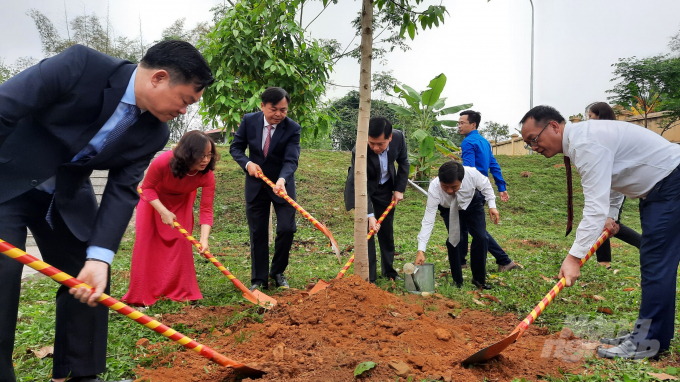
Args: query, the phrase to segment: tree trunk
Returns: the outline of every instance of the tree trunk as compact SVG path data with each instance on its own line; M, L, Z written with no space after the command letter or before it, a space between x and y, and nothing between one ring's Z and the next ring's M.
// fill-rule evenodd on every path
M368 247L366 238L367 232L367 180L366 176L367 162L367 143L371 104L371 68L373 33L372 27L373 13L373 0L363 0L361 23L362 34L361 47L360 82L360 98L355 159L355 201L354 248L355 264L354 273L367 281L369 280Z

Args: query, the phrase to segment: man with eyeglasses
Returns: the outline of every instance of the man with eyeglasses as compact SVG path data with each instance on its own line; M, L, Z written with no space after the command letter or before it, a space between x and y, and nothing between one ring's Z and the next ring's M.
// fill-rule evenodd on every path
M462 157L464 166L475 167L480 173L488 178L490 172L493 177L499 192L500 199L504 202L508 201L509 197L499 164L493 155L490 144L477 130L481 121L481 113L471 110L467 110L460 113L458 125L459 133L466 136L461 145ZM498 272L509 271L518 267L518 266L507 254L487 231L486 236L488 252L492 254L496 260L498 267ZM461 256L461 265L466 268L467 242L468 244L467 234L461 236L461 244L464 251ZM480 191L479 193L481 198L484 198ZM476 245L473 239L472 247Z
M642 296L638 318L633 332L621 337L601 340L604 344L619 345L608 349L598 348L598 356L608 358L635 358L656 357L660 351L667 350L674 335L675 308L677 271L680 258L680 147L647 129L627 122L610 120L593 120L567 125L561 114L551 106L536 106L521 119L523 138L528 147L548 158L560 153L564 154L567 168L573 162L581 177L585 203L582 219L577 230L575 241L562 264L559 275L566 278L566 286L572 286L581 273L579 263L605 227L616 234L612 218L619 207L610 200L610 190L617 191L630 198L640 198L640 218L643 231L640 250Z

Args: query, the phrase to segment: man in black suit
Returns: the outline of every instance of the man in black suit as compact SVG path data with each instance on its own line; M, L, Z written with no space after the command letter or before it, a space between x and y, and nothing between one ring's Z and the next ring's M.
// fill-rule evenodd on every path
M277 87L269 87L261 94L261 111L245 115L231 143L230 152L233 158L247 173L245 184L246 213L250 230L251 252L251 290L268 286L268 277L274 279L277 287L288 288L287 280L283 274L288 264L290 250L296 230L295 216L296 210L277 194L282 191L295 200L296 199L294 174L298 166L300 151L300 142L301 126L287 116L290 97L284 89ZM272 201L277 218L277 234L275 240L275 251L269 270L269 259L268 233L270 206ZM274 190L258 177L257 172L261 172L268 178L277 182ZM249 156L244 153L248 146Z
M393 263L395 250L393 233L394 207L381 224L378 224L376 218L381 216L393 199L397 203L403 199L403 193L406 188L410 166L405 138L402 132L392 129L392 124L386 119L382 117L373 117L369 123L367 159L367 180L369 229L374 229L377 233L381 254L381 272L382 276L397 280L401 279L393 267ZM352 164L348 171L348 175L344 192L345 207L348 211L355 207L354 179L355 153L356 147L352 152ZM376 262L376 252L374 236L368 242L369 268L369 281L374 283L377 279ZM395 160L399 169L395 169Z
M139 198L136 188L155 153L164 147L169 137L167 121L186 112L187 105L197 102L205 87L214 81L208 65L198 51L187 42L167 41L151 47L138 65L77 45L22 72L0 86L0 238L24 250L29 227L46 262L92 286L95 290L59 288L56 299L56 323L53 368L53 381L93 382L101 380L95 375L105 371L108 316L108 308L96 303L102 292L109 293L110 265ZM22 265L6 256L0 256L0 382L15 382L12 354L21 283ZM99 208L89 178L93 170L109 170L108 180ZM79 300L68 297L69 292Z

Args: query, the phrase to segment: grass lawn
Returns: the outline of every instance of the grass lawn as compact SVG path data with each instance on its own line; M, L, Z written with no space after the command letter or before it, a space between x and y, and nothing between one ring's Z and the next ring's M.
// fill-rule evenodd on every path
M437 278L437 291L471 309L485 309L498 314L515 313L519 323L556 282L554 277L575 236L575 230L565 239L566 215L566 191L565 172L561 157L546 159L539 155L523 157L498 157L511 196L508 203L499 202L500 225L488 225L488 230L513 259L525 266L522 270L498 274L492 256L487 260L488 282L495 287L491 292L503 303L480 307L467 292L472 290L470 270L464 270L465 284L462 291L451 287L451 278ZM590 329L607 321L626 326L632 324L637 316L640 296L640 275L637 249L614 239L612 245L614 273L596 265L594 257L584 268L577 286L565 289L558 298L534 323L558 332L566 324L573 328ZM353 212L345 211L342 195L351 153L305 150L301 155L296 181L299 204L329 227L342 250L353 243ZM249 240L243 193L244 173L229 156L227 148L221 148L222 159L216 172L217 188L214 206L215 220L210 251L248 286L250 271ZM19 381L47 381L51 373L51 358L37 359L31 351L52 344L54 332L54 295L57 286L51 279L37 279L25 287L21 299L14 360ZM287 273L291 287L303 289L310 280L333 278L341 268L328 246L327 238L299 214L298 227ZM136 341L145 336L153 343L167 340L124 317L112 312L110 318L107 370L103 379L120 379L134 376L131 370L138 365L147 365L152 362L145 349L135 346ZM426 197L409 187L404 200L396 209L395 221L396 269L415 258L418 236ZM590 360L587 364L588 375L563 375L565 381L638 381L655 380L646 373L658 371L660 365L651 365L645 361L617 362ZM208 261L196 254L196 268L205 306L228 305L242 302L241 294ZM119 298L126 292L135 230L129 229L112 266L112 296ZM427 252L428 262L435 262L437 274L448 269L445 244L446 232L443 222L438 217ZM627 225L640 231L637 201L627 200L621 220ZM179 312L186 304L162 301L145 311L150 316ZM680 375L676 369L679 347L675 339L670 354L663 357L666 373ZM583 201L578 174L574 174L576 228L583 206ZM598 314L598 308L610 308L614 315ZM194 333L185 327L176 329L191 337ZM378 285L387 285L387 281L380 279ZM524 171L531 172L529 177L521 176Z

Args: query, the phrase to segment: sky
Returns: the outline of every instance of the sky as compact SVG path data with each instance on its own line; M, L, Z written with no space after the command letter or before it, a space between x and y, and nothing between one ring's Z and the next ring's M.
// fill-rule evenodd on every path
M423 91L431 79L443 72L448 80L442 95L447 97L447 106L474 103L473 109L482 113L482 122L493 121L510 125L512 132L530 106L531 40L531 6L528 0L442 0L449 14L439 28L420 32L409 44L412 49L406 52L396 51L388 55L385 63L373 62L373 72L391 70L398 81ZM584 112L585 106L596 101L606 101L607 90L612 88L612 65L620 58L635 56L644 57L670 52L667 41L680 30L680 0L646 0L643 7L639 0L535 0L534 83L533 105L547 104L556 107L565 117ZM25 0L12 2L5 0L0 15L0 58L10 64L20 57L42 58L39 37L32 20L26 13L31 7L41 11L65 34L65 11L69 19L84 13L106 16L107 12L116 33L132 38L139 37L141 21L142 36L146 43L159 39L162 31L175 20L184 17L186 27L192 27L199 22L212 20L211 7L224 2L219 0L194 0L190 2L170 0L121 0L109 1L61 0ZM342 0L336 5L332 5L309 26L313 38L334 38L343 44L349 44L354 36L350 23L362 6L360 0ZM349 58L341 60L335 67L330 80L345 87L330 87L328 95L332 100L341 97L353 86L359 86L359 63ZM318 1L305 6L302 24L307 25L322 9Z

